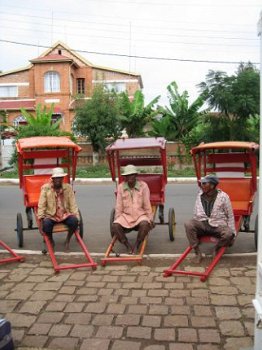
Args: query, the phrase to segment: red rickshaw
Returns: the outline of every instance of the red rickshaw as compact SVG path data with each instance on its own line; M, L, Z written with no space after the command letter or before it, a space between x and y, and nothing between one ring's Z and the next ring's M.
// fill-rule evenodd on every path
M96 268L97 264L92 259L83 241L83 223L80 211L80 219L79 228L74 234L88 262L76 264L58 265L53 248L46 234L41 229L37 214L38 202L42 185L50 181L51 174L54 167L63 167L68 175L63 180L72 185L75 179L78 154L82 149L67 137L44 136L42 137L35 137L19 139L16 144L18 159L19 185L23 192L27 221L27 228L23 227L22 213L17 213L17 220L16 229L19 248L24 246L24 237L23 232L29 230L38 229L42 235L53 265L56 272L65 269L85 267L89 267ZM53 233L67 232L67 226L59 223L54 226ZM33 213L35 217L36 227L33 227ZM46 248L41 251L45 254L47 253Z
M234 215L236 231L238 234L241 230L242 226L244 231L250 231L250 219L253 209L255 197L257 189L257 156L259 145L252 142L229 141L225 142L203 143L198 146L191 149L191 153L199 187L201 178L209 174L216 174L219 178L219 183L218 187L229 195L232 205ZM204 272L177 270L177 268L191 251L193 247L189 246L175 263L168 269L164 271L164 276L167 277L173 274L180 274L185 275L200 276L201 281L205 281L220 259L225 251L226 247L222 247ZM216 243L215 237L206 236L201 238L201 242L207 242ZM254 231L255 245L257 248L257 217Z
M169 240L174 241L175 215L174 209L170 208L168 212L168 222L165 222L164 217L165 189L167 182L167 169L166 146L166 140L161 137L156 138L140 138L118 139L106 148L107 157L112 179L117 185L125 180L121 175L123 167L129 164L136 165L139 169L138 179L145 181L148 185L150 190L150 200L154 214L154 222L157 225L168 225ZM134 261L141 262L143 257L144 252L147 241L147 236L141 245L140 251L138 255L127 255L120 256L120 253L114 253L114 246L117 240L117 237L113 237L102 261L102 265L106 265L107 262ZM110 219L110 232L114 217L115 211L112 208ZM159 223L155 221L158 212Z

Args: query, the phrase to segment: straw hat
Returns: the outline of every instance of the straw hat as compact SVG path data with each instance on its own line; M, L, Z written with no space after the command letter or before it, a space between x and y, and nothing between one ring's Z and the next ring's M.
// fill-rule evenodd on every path
M68 174L64 173L64 169L63 168L57 167L58 168L53 168L53 169L51 177L54 178L64 177Z
M124 169L123 173L120 175L125 176L134 174L138 174L138 170L137 169L134 165L127 165Z

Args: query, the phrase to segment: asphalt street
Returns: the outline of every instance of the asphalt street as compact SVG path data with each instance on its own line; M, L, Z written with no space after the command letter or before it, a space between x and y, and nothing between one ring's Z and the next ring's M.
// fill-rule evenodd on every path
M109 223L111 210L114 206L115 197L114 192L114 184L75 185L77 201L82 214L84 226L84 239L90 252L93 253L104 253L110 241ZM187 239L186 239L183 225L185 221L191 218L197 189L196 184L170 184L166 186L165 215L166 222L169 208L174 208L176 217L176 225L175 238L174 242L169 241L168 225L158 225L151 231L145 253L148 254L170 254L181 253L187 246ZM23 226L26 227L26 223L25 208L23 202L23 193L17 185L0 185L0 239L2 240L13 248L18 248L16 234L15 230L17 213L21 212L23 216ZM254 237L253 233L240 232L233 247L228 249L226 253L249 253L255 251L254 241ZM41 237L37 229L36 230L24 231L24 245L23 249L40 251L43 247ZM56 251L63 251L64 247L63 243L65 238L63 233L55 236L56 246ZM255 205L251 221L251 230L254 229L254 221L257 210ZM79 249L74 239L71 241L71 251L78 251ZM131 241L135 239L136 233L134 232L129 234Z

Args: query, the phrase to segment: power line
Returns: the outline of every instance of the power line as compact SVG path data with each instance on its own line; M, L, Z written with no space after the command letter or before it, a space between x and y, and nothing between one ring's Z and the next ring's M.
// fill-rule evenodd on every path
M131 55L125 54L111 53L105 52L91 51L85 50L71 49L72 51L80 53L94 54L98 55L109 56L121 57L132 58L149 60L170 61L186 62L201 63L223 64L239 64L244 62L238 61L227 61L209 60L205 60L183 59L179 58L163 57L147 56ZM13 44L25 46L36 47L40 47L48 49L51 47L49 46L32 44L6 40L0 38L0 42L10 43ZM253 64L257 65L261 64L258 62L253 62Z
M158 36L173 37L195 38L208 39L217 40L215 39L230 40L255 41L258 42L258 40L254 38L234 37L209 36L201 35L202 36L198 35L174 34L164 33L155 32L157 33L147 32L148 33L143 32L143 34L150 35ZM36 22L31 22L30 25L39 25L47 27L57 27L61 28L61 25L57 24L42 23ZM18 20L2 19L2 22L5 21L9 23L15 22L16 23L24 23L28 24L29 23L25 20ZM3 26L2 24L1 28L5 28L17 30L15 29L28 30L30 29L26 28L17 27L9 26ZM87 28L86 30L91 31L89 30L102 32L107 31L104 27L104 29L98 28L90 28L92 29ZM127 31L121 30L117 30L111 29L110 32L117 33L122 33L127 34ZM34 31L43 32L47 32L40 29L34 29ZM79 33L75 34L70 33L70 35L85 35L78 32ZM82 25L78 27L81 28L81 31L85 30ZM76 27L70 27L70 30L78 28ZM140 27L138 26L132 26L132 28L136 27ZM141 41L141 38L137 40ZM115 38L118 39L120 38Z

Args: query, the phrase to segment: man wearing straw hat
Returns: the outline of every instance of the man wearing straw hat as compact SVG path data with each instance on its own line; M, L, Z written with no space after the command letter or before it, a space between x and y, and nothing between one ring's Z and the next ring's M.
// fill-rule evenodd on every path
M57 167L53 169L50 182L42 186L38 206L38 219L40 220L43 232L47 235L53 247L54 245L54 241L52 236L53 228L56 223L62 223L68 226L69 231L65 243L65 247L68 251L71 237L78 227L79 221L79 213L75 198L75 196L71 185L63 182L64 177L67 175L62 168Z
M153 226L153 215L150 200L150 192L147 184L143 181L137 180L138 171L134 165L127 165L121 175L124 177L124 181L118 186L115 211L115 219L112 225L112 236L116 235L119 241L126 246L130 253L134 253L135 249L138 250L141 243L145 238ZM133 230L138 231L137 238L133 248L125 235Z

